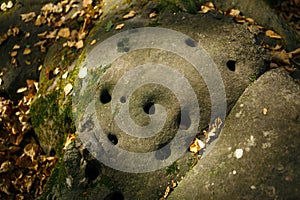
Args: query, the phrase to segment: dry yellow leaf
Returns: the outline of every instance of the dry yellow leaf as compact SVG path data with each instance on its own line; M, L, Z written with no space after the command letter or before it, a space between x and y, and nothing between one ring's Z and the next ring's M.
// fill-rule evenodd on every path
M134 17L136 15L136 11L132 10L130 12L122 17L124 18L122 19L128 19Z
M272 58L275 62L289 65L290 64L289 55L285 50L283 50L279 52L274 52L272 56Z
M215 10L215 7L213 3L212 2L209 2L205 3L205 4L201 6L201 11L200 9L199 13L207 13L208 11Z
M151 18L151 19L156 17L157 16L156 12L153 12L149 14L149 18Z
M201 149L201 148L198 141L200 140L197 138L195 138L195 139L192 144L191 144L189 148L192 153L196 153L200 151Z
M69 133L65 143L64 144L63 150L66 150L66 147L75 140L76 136L75 138L75 134L71 134Z
M80 41L76 42L75 47L78 49L82 48L84 45L83 40L78 40Z
M29 55L31 53L31 49L27 48L25 48L23 52L23 55Z
M26 91L27 89L27 87L21 87L23 88L19 88L16 92L17 93L22 93Z
M69 38L70 36L70 29L68 28L61 28L57 34L58 37Z
M19 15L21 16L21 20L25 22L29 22L34 19L36 15L35 12L30 12L28 13Z
M92 4L93 0L83 0L82 2L82 6L84 7L88 7L87 6Z
M25 64L28 65L32 64L31 63L30 61L26 60L25 59Z
M234 9L231 9L227 10L226 14L233 17L236 17L240 15L240 10Z
M15 44L12 49L15 50L20 49L20 45Z
M38 15L38 16L35 22L35 26L41 26L41 25L46 23L47 22L45 17L41 15Z
M250 18L246 18L245 20L247 20L245 21L251 24L255 24L255 23L254 19Z
M96 39L93 40L89 43L92 45L96 44L97 40L96 42Z
M11 51L11 57L13 57L17 56L18 51L17 53L17 51L13 51L12 53Z
M115 30L119 30L123 28L125 25L123 22L122 24L118 24L115 28Z
M272 38L277 39L281 39L282 37L278 34L271 30L267 30L265 33L266 36Z

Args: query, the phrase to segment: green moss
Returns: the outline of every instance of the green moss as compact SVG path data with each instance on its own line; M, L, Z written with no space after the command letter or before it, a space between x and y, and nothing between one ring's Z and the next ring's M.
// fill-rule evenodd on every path
M177 162L174 162L173 164L167 167L166 171L166 175L169 175L167 176L172 175L173 175L179 172L179 168Z

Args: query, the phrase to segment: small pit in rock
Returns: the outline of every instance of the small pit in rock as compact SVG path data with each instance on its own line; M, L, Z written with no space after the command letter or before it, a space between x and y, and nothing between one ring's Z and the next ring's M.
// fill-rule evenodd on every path
M148 103L146 103L143 107L144 112L148 114L148 115L152 115L155 114L155 108L154 103L150 102Z
M108 89L103 89L100 94L100 102L104 104L106 104L110 102L111 100L111 95L109 93Z
M121 104L122 103L125 103L126 101L126 97L124 96L123 95L120 99Z
M234 72L236 67L236 65L235 67L236 61L232 60L228 60L226 64L226 65L229 70Z
M117 136L111 133L110 132L107 136L110 142L115 145L118 143L118 139Z

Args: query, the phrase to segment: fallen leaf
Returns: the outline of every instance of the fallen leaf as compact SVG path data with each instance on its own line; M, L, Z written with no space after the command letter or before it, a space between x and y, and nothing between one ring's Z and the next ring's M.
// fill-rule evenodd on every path
M27 89L27 87L21 87L23 88L19 88L16 92L17 93L22 93L26 91Z
M66 142L64 144L63 150L66 150L67 146L74 141L76 137L75 138L75 134L73 134L69 133L67 137Z
M96 39L95 39L91 41L90 44L91 45L92 45L96 44L97 40L96 42Z
M61 28L57 34L58 37L69 38L70 36L70 29L68 28Z
M167 187L164 194L163 198L165 198L165 200L168 196L171 190L171 189L168 185Z
M115 28L115 30L119 30L123 28L125 25L123 22L122 24L118 24Z
M267 30L265 33L266 36L272 38L277 39L281 39L282 37L278 34L271 30Z
M30 36L30 32L26 32L24 37L27 38L31 37Z
M85 7L87 7L92 4L93 0L83 0L82 2L82 6Z
M84 46L83 41L84 40L78 40L80 41L76 42L75 47L78 49L82 48Z
M73 87L71 83L69 83L64 87L64 92L66 97L71 91L72 91Z
M66 79L68 75L68 72L69 71L65 72L62 76L63 79Z
M39 148L40 147L36 144L34 143L30 143L28 144L24 147L24 151L25 155L29 156L33 162L34 158L38 152Z
M208 11L215 10L215 7L213 3L212 2L208 2L206 3L202 5L201 4L201 8L199 12L200 13L207 13Z
M12 53L11 51L11 55L10 53L11 57L13 57L17 56L18 51L17 53L17 51L13 51Z
M20 45L15 44L12 49L15 50L20 49Z
M45 17L41 15L37 15L39 16L37 17L35 22L35 26L40 26L46 23L47 21Z
M25 64L28 65L32 64L31 63L30 61L26 60L25 59Z
M153 12L149 14L149 18L151 19L156 17L157 16L156 12Z
M23 55L29 55L31 53L31 49L27 48L25 48L23 52Z
M136 15L136 11L132 10L130 12L122 17L124 19L128 19L134 17Z
M28 13L19 15L21 16L21 20L25 22L29 22L34 19L36 15L35 12L30 12Z
M236 17L240 15L240 10L234 9L229 9L226 11L226 15L233 16L231 17Z
M255 23L254 19L250 18L246 18L245 20L247 20L245 21L251 24L255 24Z
M272 56L272 60L278 63L286 64L288 65L290 64L289 55L285 50L283 50L279 52L274 52Z
M11 1L9 1L6 6L7 9L9 9L13 7L13 2Z

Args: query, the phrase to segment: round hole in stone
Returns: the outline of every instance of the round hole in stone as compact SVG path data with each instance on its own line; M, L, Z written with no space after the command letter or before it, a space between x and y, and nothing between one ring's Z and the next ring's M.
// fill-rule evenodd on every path
M94 162L87 162L87 164L85 170L85 176L89 179L93 181L94 180L99 176L99 171L98 167L100 167L95 163L96 161Z
M146 103L143 107L144 112L148 114L148 115L152 115L155 114L155 108L154 103L150 102L148 103Z
M195 41L189 38L190 39L186 39L185 42L185 44L191 47L196 47L196 45L197 45Z
M226 63L226 65L229 70L234 72L235 71L235 67L236 61L232 60L228 60Z
M100 99L101 103L106 104L110 102L111 100L111 95L109 93L108 89L103 89L100 94Z
M125 103L126 101L126 97L124 96L123 95L120 99L121 104L122 103Z
M117 191L116 191L114 192L113 192L107 195L104 199L105 200L124 200L124 197L122 193Z
M179 116L178 118L179 122L179 128L183 130L186 130L190 127L191 123L191 118L190 120L189 112L186 110L182 110L182 111Z
M118 143L118 139L117 136L111 133L110 132L107 136L110 142L114 145L116 145Z

